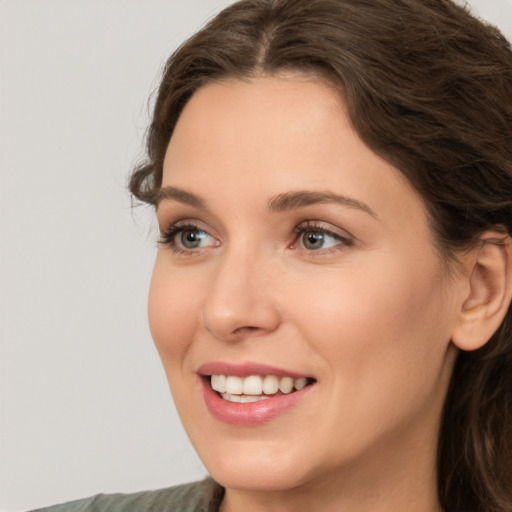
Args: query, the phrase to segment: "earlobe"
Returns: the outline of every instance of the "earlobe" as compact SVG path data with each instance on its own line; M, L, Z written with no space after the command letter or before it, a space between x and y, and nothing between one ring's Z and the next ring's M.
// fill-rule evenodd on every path
M483 234L478 245L473 251L469 271L469 290L463 299L458 320L452 335L452 342L462 350L471 351L482 347L492 336L502 322L508 310L512 296L512 247L510 237L501 233L490 231Z

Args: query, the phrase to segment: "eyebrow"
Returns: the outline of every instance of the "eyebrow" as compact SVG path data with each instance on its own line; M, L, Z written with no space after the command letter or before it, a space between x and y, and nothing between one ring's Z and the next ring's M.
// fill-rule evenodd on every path
M327 191L323 192L317 191L298 191L279 194L269 200L268 205L268 209L273 212L279 212L297 209L315 204L336 203L363 211L369 214L374 218L378 218L374 211L366 204L353 198L337 194ZM165 200L176 201L197 208L204 210L208 210L205 201L197 195L182 189L170 186L166 186L161 188L157 194L155 204L157 208L159 203Z
M156 208L162 201L167 200L175 201L201 209L207 210L206 206L205 201L195 194L191 193L179 188L170 186L161 187L156 196L155 204Z
M374 218L378 218L374 211L368 205L353 198L333 193L328 191L324 192L310 191L299 191L295 192L289 192L277 195L269 201L269 209L272 211L283 211L301 208L314 204L331 203L335 203L361 210L369 214Z

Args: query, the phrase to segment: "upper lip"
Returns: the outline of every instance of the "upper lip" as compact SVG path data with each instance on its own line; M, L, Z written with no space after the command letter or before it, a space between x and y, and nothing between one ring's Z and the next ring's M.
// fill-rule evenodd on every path
M247 377L253 375L265 376L268 375L274 375L280 377L289 376L287 377L298 378L305 377L312 378L311 376L303 373L264 364L253 362L248 362L237 364L218 361L220 362L210 362L203 364L198 368L197 373L202 376L219 375L228 375L242 377Z

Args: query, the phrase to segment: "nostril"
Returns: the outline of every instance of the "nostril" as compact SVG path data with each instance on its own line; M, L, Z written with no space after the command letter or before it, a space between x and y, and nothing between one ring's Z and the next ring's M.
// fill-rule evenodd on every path
M258 330L260 328L253 326L245 326L237 328L233 332L233 334L237 334L251 332Z
M239 341L246 336L250 337L262 334L268 334L276 330L280 323L281 317L274 297L270 290L265 291L261 286L243 286L244 279L234 288L233 281L233 269L229 272L217 274L214 285L207 295L202 307L201 316L201 321L203 329L217 339L225 341ZM238 275L237 283L243 277Z

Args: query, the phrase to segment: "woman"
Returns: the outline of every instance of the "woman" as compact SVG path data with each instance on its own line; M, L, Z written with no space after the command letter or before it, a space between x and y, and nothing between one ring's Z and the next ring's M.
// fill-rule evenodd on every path
M505 38L448 0L244 0L223 11L170 58L163 75L148 136L148 161L134 172L129 187L135 197L156 207L161 236L149 297L149 323L182 423L213 480L166 490L126 496L102 496L64 506L63 510L201 510L436 511L512 511L512 246L512 54Z

